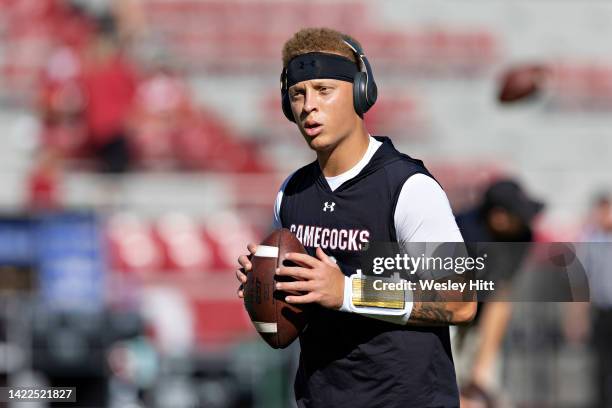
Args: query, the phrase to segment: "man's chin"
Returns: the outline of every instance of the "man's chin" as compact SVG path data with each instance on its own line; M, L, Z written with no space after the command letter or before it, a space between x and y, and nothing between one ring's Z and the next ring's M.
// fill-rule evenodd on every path
M323 133L322 133L312 138L308 137L307 142L312 150L319 151L326 151L333 147L333 141Z

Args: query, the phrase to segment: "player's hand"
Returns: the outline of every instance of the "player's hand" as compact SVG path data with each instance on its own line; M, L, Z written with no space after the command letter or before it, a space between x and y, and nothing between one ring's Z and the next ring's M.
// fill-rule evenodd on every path
M237 280L241 283L238 289L237 293L239 298L244 298L244 293L243 288L245 283L247 282L247 278L246 274L252 269L252 264L250 260L255 253L257 249L257 245L252 243L247 244L247 248L250 253L249 255L241 255L238 257L238 261L240 268L236 270L236 276Z
M305 254L295 253L287 253L285 259L302 266L282 266L277 269L277 275L282 276L289 276L298 280L291 282L278 282L275 289L286 291L304 292L304 295L290 295L285 298L287 303L297 304L316 303L331 309L338 309L342 306L344 294L344 275L336 263L329 257L318 247L316 251L317 258Z

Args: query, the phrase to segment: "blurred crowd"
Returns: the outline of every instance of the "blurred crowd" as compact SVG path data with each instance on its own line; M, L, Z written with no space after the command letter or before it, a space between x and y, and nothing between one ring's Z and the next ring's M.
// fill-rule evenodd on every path
M89 10L76 2L46 0L39 2L18 2L15 6L38 23L48 25L53 36L48 49L42 50L47 56L37 77L36 110L41 121L40 150L32 182L33 198L38 206L53 205L53 185L60 166L118 174L133 170L189 170L243 173L259 173L268 168L258 155L257 146L241 139L235 130L210 109L196 104L177 62L160 51L144 60L136 57L133 45L138 39L138 25L134 26L133 8L122 6L116 1L116 7L96 12ZM231 152L232 160L226 155Z

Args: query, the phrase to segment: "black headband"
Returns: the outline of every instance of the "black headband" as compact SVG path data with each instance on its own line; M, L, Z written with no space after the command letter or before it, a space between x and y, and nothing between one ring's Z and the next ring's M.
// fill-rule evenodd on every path
M353 82L355 75L359 71L357 66L354 62L347 58L339 55L319 52L312 52L299 55L290 60L286 69L286 89L297 83L307 80L318 79L334 79L349 82Z

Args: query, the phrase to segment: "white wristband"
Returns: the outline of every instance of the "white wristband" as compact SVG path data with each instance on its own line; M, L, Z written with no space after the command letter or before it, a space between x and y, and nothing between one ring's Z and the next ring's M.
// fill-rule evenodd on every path
M352 282L350 278L346 276L344 278L344 291L343 302L341 308L338 310L345 312L352 312L351 308L352 302Z
M412 295L412 291L404 291L404 308L398 308L373 307L361 306L356 306L353 302L353 279L363 279L360 275L355 274L348 277L345 276L344 285L344 294L342 306L339 310L345 312L349 312L361 314L376 318L383 318L386 316L391 317L395 320L399 320L400 323L405 323L409 320L413 306Z

